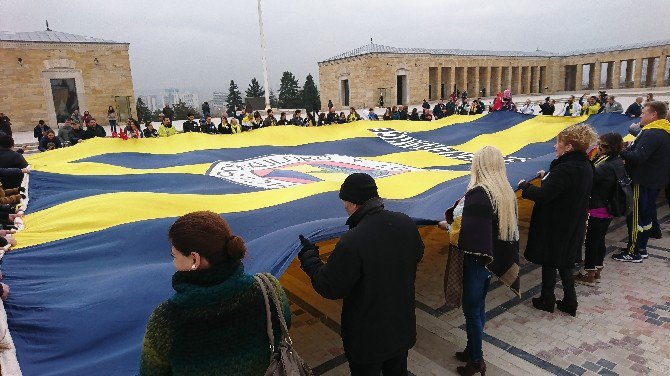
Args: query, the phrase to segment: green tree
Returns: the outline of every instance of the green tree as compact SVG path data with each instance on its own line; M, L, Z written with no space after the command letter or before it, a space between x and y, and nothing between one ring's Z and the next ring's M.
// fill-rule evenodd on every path
M321 108L321 104L320 95L315 83L311 74L307 75L302 91L302 102L304 106L308 112L319 111Z
M280 84L279 94L278 99L278 106L281 108L297 108L301 107L302 103L302 99L301 92L298 81L295 77L291 72L285 71L282 76Z
M248 88L245 93L247 98L258 97L263 97L265 92L264 93L264 89L254 77L251 81Z
M238 87L233 80L231 80L228 94L226 99L226 103L228 110L229 114L234 113L234 112L243 108L243 102L240 91L239 92Z
M159 116L162 112L162 110L161 109L157 109L157 110L151 113L151 121L160 121L160 117Z
M173 105L174 115L174 120L186 120L189 113L193 113L196 118L200 117L200 112L195 109L186 105L181 99L179 102Z
M270 89L269 98L270 102L270 106L273 108L278 108L278 100L274 90Z
M137 120L141 122L145 122L146 121L151 120L151 112L142 99L138 97L136 103L136 108Z

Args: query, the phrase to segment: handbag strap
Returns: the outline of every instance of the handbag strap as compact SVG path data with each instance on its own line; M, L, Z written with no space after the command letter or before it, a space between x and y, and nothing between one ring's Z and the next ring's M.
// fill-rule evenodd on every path
M290 337L285 319L282 310L280 302L275 290L274 285L266 275L260 273L256 275L264 281L266 289L269 290L269 295L272 299L276 310L282 331L283 337L288 344L292 346L292 341Z
M271 351L271 357L274 353L274 339L272 323L271 316L271 311L269 303L268 293L266 289L264 281L259 277L260 273L254 275L254 278L261 288L264 300L266 311L267 320L266 321L266 328L269 342L269 346Z

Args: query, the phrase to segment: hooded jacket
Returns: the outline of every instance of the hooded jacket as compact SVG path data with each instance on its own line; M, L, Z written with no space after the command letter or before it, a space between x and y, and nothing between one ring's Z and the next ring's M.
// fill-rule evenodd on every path
M659 119L644 126L641 133L630 147L621 152L621 157L626 163L626 167L630 175L633 182L652 189L665 189L668 185L670 181L670 121L663 119Z

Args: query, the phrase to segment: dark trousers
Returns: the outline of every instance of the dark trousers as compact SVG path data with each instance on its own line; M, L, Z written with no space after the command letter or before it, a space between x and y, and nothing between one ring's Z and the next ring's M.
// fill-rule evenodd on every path
M379 376L380 374L386 376L407 376L407 360L408 352L405 351L397 356L382 362L378 363L367 364L355 363L349 360L349 365L351 376Z
M466 324L467 344L466 348L469 353L470 359L474 361L480 361L483 357L482 344L484 324L486 320L485 311L485 301L491 278L491 273L483 265L480 257L466 254L464 257L463 274L463 305L462 307L465 318Z
M556 268L546 266L542 266L542 284L541 297L546 300L555 300L555 295L554 291L556 283ZM572 268L568 267L566 268L559 268L558 270L563 286L564 296L563 300L566 302L576 302L576 295L573 272Z
M603 264L606 251L605 238L608 228L612 220L611 218L601 218L589 217L585 243L585 255L584 270L594 270L598 267L603 267Z
M652 223L656 218L656 200L660 190L642 186L638 184L633 184L633 212L627 216L627 224L629 231L629 236L627 248L629 253L637 252L646 248L650 233Z

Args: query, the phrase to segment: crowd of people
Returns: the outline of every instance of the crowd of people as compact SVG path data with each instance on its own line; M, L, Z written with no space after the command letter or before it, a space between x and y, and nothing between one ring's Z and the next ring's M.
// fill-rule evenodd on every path
M467 92L455 91L446 102L440 99L433 107L424 99L420 110L402 105L386 107L383 116L377 114L375 108L369 108L367 115L361 116L353 106L349 108L348 113L334 111L332 100L328 102L328 112L308 112L303 116L302 110L298 109L289 114L281 112L278 120L270 108L263 113L246 108L234 116L223 116L215 123L208 106L203 105L204 116L196 122L194 113L189 113L183 125L183 133L196 132L208 134L235 134L265 127L289 125L298 126L320 126L350 123L361 120L395 120L428 121L437 120L454 115L478 115L486 112L509 111L530 115L534 115L538 107L540 115L570 116L591 115L601 113L620 113L633 118L641 116L643 104L654 100L652 93L648 94L645 102L640 96L624 112L621 104L615 100L615 96L600 92L600 96L590 96L585 94L578 99L573 95L568 98L562 109L556 111L556 100L546 97L544 101L534 102L528 99L520 108L514 103L510 89L498 93L488 106L482 98L467 99ZM76 109L57 130L53 130L41 119L34 129L34 136L37 140L39 151L46 151L76 144L84 140L96 137L108 137L104 127L85 110L83 115ZM173 124L174 112L168 105L159 116L160 125L157 130L151 121L141 122L132 118L127 118L125 126L119 126L117 113L111 105L108 110L107 117L111 137L125 139L169 137L178 133ZM0 113L0 131L11 135L11 122L6 115Z
M0 280L2 280L2 257L17 243L13 236L16 231L23 228L24 224L22 219L23 215L23 208L26 190L23 185L24 175L29 174L30 170L27 162L22 154L14 150L14 141L12 137L6 133L0 131L0 243ZM0 282L1 291L0 297L5 300L9 297L9 286Z
M627 217L629 246L612 255L614 261L639 263L647 257L646 247L656 215L656 198L670 184L670 118L666 103L651 100L643 105L638 127L631 127L636 139L628 144L617 132L598 135L588 123L569 126L557 135L554 148L556 157L545 170L538 171L539 186L523 180L517 182L523 198L534 201L524 258L542 267L542 290L532 301L533 308L552 313L557 309L575 317L578 311L575 282L593 286L605 276L605 234L614 217ZM266 320L262 288L252 275L246 274L241 260L245 254L244 242L234 234L224 219L212 212L195 212L177 219L168 232L175 271L172 281L176 295L156 308L149 321L142 349L140 375L195 372L205 365L211 373L243 375L262 374L283 336L273 324L275 343L268 347L265 338ZM340 186L339 197L347 214L349 230L342 235L324 264L316 244L299 234L301 248L297 256L315 291L326 299L342 299L341 335L351 375L406 375L408 350L416 344L415 283L417 265L422 259L425 247L415 224L407 215L386 210L374 179L365 173L350 174ZM464 364L455 370L461 375L486 374L482 343L486 318L485 301L492 274L518 295L520 291L518 206L514 191L509 182L502 153L491 145L476 151L470 169L470 181L463 196L447 212L438 226L448 231L450 245L444 293L454 305L462 306L467 336L466 348L453 355ZM277 280L269 276L283 305L282 314L290 326L290 314L285 293ZM562 280L563 299L555 299L556 273ZM579 261L585 244L583 267L575 274L575 263ZM179 349L189 349L188 357Z

